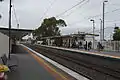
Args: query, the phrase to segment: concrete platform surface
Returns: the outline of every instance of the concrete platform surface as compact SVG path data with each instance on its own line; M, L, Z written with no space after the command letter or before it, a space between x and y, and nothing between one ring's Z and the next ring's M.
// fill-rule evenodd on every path
M20 45L18 46L14 46L14 50L13 53L15 54L11 54L12 57L10 58L15 57L16 57L16 58L18 61L18 67L16 71L12 72L8 72L8 80L76 80L65 73L60 71L61 70L57 70L59 71L58 73L60 74L56 74L57 72L56 68L55 70L54 68L55 72L51 70L49 69L51 68L44 66L46 65L43 65L48 63L43 63L39 61L40 59L35 55L31 53L25 49L21 46Z

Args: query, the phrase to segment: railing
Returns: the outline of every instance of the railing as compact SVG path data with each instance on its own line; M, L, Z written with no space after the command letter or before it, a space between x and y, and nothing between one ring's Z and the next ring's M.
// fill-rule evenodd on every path
M103 42L104 50L109 51L111 51L120 52L120 41L105 41Z

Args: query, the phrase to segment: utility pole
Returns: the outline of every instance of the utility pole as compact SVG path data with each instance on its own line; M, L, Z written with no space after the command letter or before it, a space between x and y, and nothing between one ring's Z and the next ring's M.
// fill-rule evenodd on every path
M103 38L102 40L103 37L102 36L102 19L100 19L100 42L102 43Z
M103 1L103 42L104 40L104 6L105 6Z
M12 2L11 4L12 1L10 0L9 5L9 56L8 56L10 60L11 48L11 10L12 4L11 6Z
M94 50L95 41L95 37L94 39L95 33L94 31L95 27L95 20L91 19L90 21L94 22L93 23L93 48Z
M105 2L109 2L106 0L103 2L103 42L104 40L104 20L105 8Z

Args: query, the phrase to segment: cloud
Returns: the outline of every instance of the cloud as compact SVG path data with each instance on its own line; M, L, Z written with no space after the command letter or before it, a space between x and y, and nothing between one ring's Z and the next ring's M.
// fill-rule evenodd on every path
M34 29L40 26L41 22L41 18L47 9L49 9L48 12L43 18L48 17L55 16L63 12L80 1L81 0L12 0L13 5L14 4L18 20L20 24L20 28L23 28ZM103 0L90 0L89 2L81 7L79 6L64 15L60 16L59 18L65 19L65 20L67 24L75 23L77 23L71 26L68 25L68 27L64 28L61 29L63 34L67 34L75 32L79 30L84 31L88 29L91 29L92 25L93 24L89 21L88 17L98 15L98 14L102 14L102 4ZM3 26L8 26L8 11L9 7L8 2L10 0L4 0L4 2L0 3L0 12L2 15L3 16L1 20L0 21L0 25ZM110 11L119 8L120 0L109 0L108 4L107 2L106 4L105 11ZM105 20L116 20L120 19L118 16L119 16L120 11L115 11L117 12L110 13L105 15ZM100 20L98 19L102 18L101 16L100 17L96 17L92 18L95 19L96 29L99 29L100 25ZM12 27L16 27L17 24L16 23L15 17L16 16L12 15ZM115 23L119 26L119 22L113 22L110 23L106 22L104 27L111 26ZM53 5L51 6L49 5L55 1ZM111 31L106 31L106 33L111 33ZM67 17L65 17L65 15L70 15ZM68 14L71 13L71 15Z

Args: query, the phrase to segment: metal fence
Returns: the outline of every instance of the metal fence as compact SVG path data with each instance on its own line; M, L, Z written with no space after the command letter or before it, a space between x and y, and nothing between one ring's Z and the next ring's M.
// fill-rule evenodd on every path
M105 41L103 42L104 50L109 51L111 51L120 52L120 41Z

